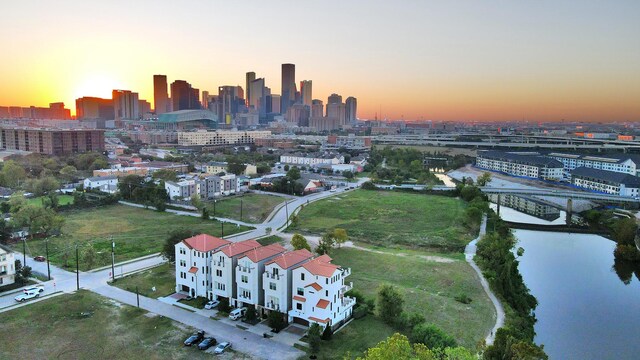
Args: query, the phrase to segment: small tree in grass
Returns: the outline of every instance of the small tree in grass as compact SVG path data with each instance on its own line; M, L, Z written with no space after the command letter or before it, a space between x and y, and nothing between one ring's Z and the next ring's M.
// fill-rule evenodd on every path
M328 324L326 325L321 337L322 339L323 340L327 341L331 340L333 333L332 327Z
M202 219L207 220L211 219L210 218L209 213L207 207L203 207L202 210Z
M298 233L295 233L292 238L291 243L295 251L296 250L306 249L310 251L311 251L311 249L305 237Z
M403 309L404 300L402 295L395 286L388 284L381 284L378 290L377 303L378 313L381 319L386 323L392 325L399 320Z
M322 333L322 329L319 324L313 323L309 328L307 335L308 341L310 348L312 354L316 354L319 352Z

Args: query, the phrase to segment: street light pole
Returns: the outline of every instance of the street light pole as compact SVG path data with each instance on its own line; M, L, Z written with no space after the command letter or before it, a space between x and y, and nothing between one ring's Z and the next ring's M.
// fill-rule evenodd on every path
M26 265L26 238L23 238L23 262L22 266L25 267Z
M115 281L115 243L113 239L112 240L112 281Z
M75 247L76 253L76 270L77 290L79 290L79 265L78 250L78 246L77 243Z
M50 264L48 250L48 241L49 239L47 238L45 243L46 249L46 256L47 266L48 276L48 280L51 280L50 269Z
M243 218L243 202L241 198L240 203L240 219L242 222Z
M224 238L224 222L221 221L221 238Z
M289 216L288 211L288 200L285 201L286 218L286 225L285 229L289 228L288 227Z
M213 211L213 215L215 218L216 214L216 204L217 200L216 200L214 195L214 200L213 204L214 204Z

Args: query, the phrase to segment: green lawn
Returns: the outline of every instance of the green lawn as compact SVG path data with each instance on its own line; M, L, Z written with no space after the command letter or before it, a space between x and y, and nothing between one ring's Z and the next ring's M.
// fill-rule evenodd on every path
M430 248L451 251L462 251L472 237L461 223L464 218L465 205L463 201L449 197L411 193L380 191L357 190L349 193L336 196L313 203L307 206L300 212L298 229L304 232L319 234L330 228L345 228L352 239L383 246L396 245Z
M3 313L1 327L3 335L0 339L0 358L5 359L168 359L211 359L212 355L200 351L195 347L183 347L182 342L195 330L163 317L155 316L140 309L112 301L87 291L81 290L74 294L66 294ZM244 357L238 353L230 356ZM87 312L88 316L80 315Z
M398 286L404 295L405 301L404 310L422 313L428 321L435 324L454 337L460 345L473 349L478 341L486 336L495 322L495 313L490 301L484 292L473 270L464 260L463 255L445 255L420 251L377 250L384 253L379 253L349 248L341 248L333 251L330 255L336 264L351 268L352 272L345 282L353 282L354 288L362 293L365 297L374 299L379 285L383 283L389 283ZM392 331L371 331L374 325L370 324L362 327L354 327L349 330L356 333L345 338L345 345L338 341L330 346L355 352L385 339ZM453 297L464 294L472 299L471 304L463 304L456 301ZM423 256L432 256L455 261L447 263L424 259ZM346 330L363 320L359 319L347 326ZM350 343L354 339L361 339L354 343ZM370 318L369 322L380 320ZM387 326L378 323L377 327ZM366 346L359 345L364 341Z
M71 204L74 202L74 198L72 195L60 194L59 196L58 194L59 205L61 206ZM27 203L33 205L37 206L41 206L43 205L42 201L45 197L37 197L35 198L31 198L27 199Z
M270 236L258 239L257 238L257 242L264 246L277 243L283 244L284 240L284 239L280 237L275 235L272 235Z
M135 292L137 285L139 294L151 298L157 298L169 295L175 292L175 265L170 263L166 263L159 266L131 275L118 279L110 284L131 292ZM155 293L151 288L155 287Z
M353 320L351 323L334 334L332 340L328 342L323 341L321 345L321 349L318 355L318 359L333 359L340 360L344 359L347 354L350 354L352 358L363 355L364 351L390 336L397 331L377 318L372 315L368 315L363 318Z
M221 224L214 220L203 220L199 217L183 216L122 205L111 205L92 209L77 210L61 213L65 220L61 236L51 238L49 242L49 257L54 264L60 265L65 263L65 255L68 266L75 266L75 244L80 244L80 270L85 270L111 264L111 235L116 243L116 262L123 261L159 252L163 245L169 231L173 229L182 227L217 236L221 234ZM41 239L27 240L28 256L45 255L45 241ZM83 248L88 242L92 243L98 254L93 266L85 262L82 253ZM244 231L250 230L246 227L227 224L224 230L225 236ZM16 248L21 251L21 244L15 244Z
M215 216L219 217L235 219L250 223L262 223L269 215L276 206L284 202L283 198L275 195L255 194L250 193L242 196L238 196L216 200L215 207ZM212 201L208 201L207 206L210 216L214 216L214 205ZM242 203L242 217L240 209L241 201Z

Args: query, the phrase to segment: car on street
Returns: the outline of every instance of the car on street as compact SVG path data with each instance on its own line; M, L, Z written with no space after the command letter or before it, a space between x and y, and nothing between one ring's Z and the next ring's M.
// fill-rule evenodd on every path
M204 307L205 309L209 310L214 308L219 305L220 302L217 300L213 300L208 302L207 302Z
M42 262L46 261L46 258L43 256L37 256L33 258L35 259L34 260L38 262Z
M194 344L198 343L204 338L205 332L203 331L198 331L198 332L192 335L184 341L184 345L187 346L191 346Z
M231 343L227 342L223 342L219 344L218 345L214 350L214 353L217 354L223 354L226 349L230 349L231 347Z
M16 296L14 299L18 302L23 302L34 298L38 298L40 294L39 293L38 291L31 291L29 292L25 292Z
M233 310L229 313L229 318L234 321L239 319L244 316L247 310L246 306L242 308L237 308Z
M212 337L207 337L198 344L198 349L203 350L205 350L213 346L217 343L216 339Z
M40 285L40 284L38 285L34 285L23 289L24 294L25 293L34 291L40 293L44 292L45 288L44 285Z

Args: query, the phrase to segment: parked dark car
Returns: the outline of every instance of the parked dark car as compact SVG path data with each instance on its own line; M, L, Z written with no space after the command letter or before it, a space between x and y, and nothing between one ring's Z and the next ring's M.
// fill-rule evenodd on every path
M184 345L186 346L190 346L199 342L204 338L205 333L204 331L200 331L192 335L184 341Z
M211 337L208 337L198 344L198 349L203 350L205 350L212 346L216 345L217 342L215 338Z
M46 258L43 256L37 256L33 258L35 259L34 260L38 262L42 262L46 261Z

